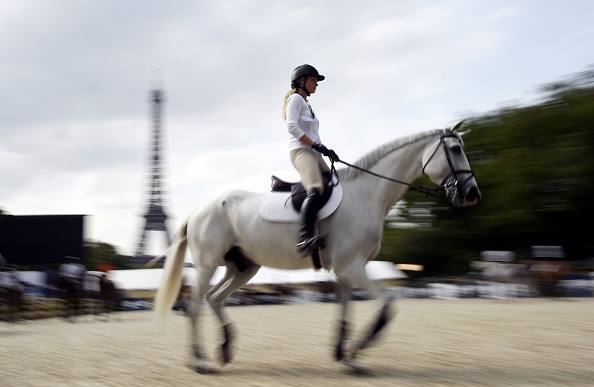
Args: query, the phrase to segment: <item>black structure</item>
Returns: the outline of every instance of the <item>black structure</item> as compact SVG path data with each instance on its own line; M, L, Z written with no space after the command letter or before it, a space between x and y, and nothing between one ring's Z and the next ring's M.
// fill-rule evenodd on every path
M148 203L146 213L144 214L145 222L140 237L135 256L130 264L134 266L144 265L151 260L154 256L147 255L145 250L148 232L153 231L163 232L167 246L170 244L171 237L166 225L167 215L164 210L163 201L164 192L161 159L161 134L162 108L164 101L164 92L160 89L154 89L150 92L149 99L152 105L152 138L149 153L148 192Z
M83 257L84 227L84 215L26 215L22 216L5 215L1 216L0 236L0 253L10 264L19 266L24 265L50 265L63 263L66 256Z

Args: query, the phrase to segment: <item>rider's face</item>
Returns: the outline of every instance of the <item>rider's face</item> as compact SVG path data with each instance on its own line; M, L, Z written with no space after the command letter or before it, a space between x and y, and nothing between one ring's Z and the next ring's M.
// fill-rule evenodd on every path
M305 81L304 88L311 94L315 93L316 89L318 85L317 77L313 76L307 76Z

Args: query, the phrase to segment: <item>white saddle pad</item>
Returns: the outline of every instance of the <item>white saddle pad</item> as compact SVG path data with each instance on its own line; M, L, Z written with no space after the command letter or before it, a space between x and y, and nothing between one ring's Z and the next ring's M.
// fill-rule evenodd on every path
M290 196L292 192L267 192L264 196L259 209L260 216L265 220L275 222L298 222L300 219L300 214L293 207ZM318 220L329 216L338 208L343 196L342 186L339 182L335 187L334 185L332 194L328 201L318 213Z

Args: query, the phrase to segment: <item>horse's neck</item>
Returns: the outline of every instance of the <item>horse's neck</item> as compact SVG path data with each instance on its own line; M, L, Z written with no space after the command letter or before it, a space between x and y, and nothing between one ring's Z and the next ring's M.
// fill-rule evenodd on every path
M368 170L374 173L395 180L411 184L422 175L422 159L424 151L431 138L425 138L402 147L387 154ZM356 178L360 181L356 185L364 191L364 195L368 196L368 200L377 203L379 210L387 214L390 209L397 201L401 199L409 189L408 185L395 182L380 178L366 173L362 173Z

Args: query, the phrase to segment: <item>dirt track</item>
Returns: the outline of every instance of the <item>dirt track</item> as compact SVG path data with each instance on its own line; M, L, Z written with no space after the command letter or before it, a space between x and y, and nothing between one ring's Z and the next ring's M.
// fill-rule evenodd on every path
M188 354L187 319L180 315L172 315L163 321L156 320L151 312L125 312L121 321L106 322L88 318L75 325L58 319L39 320L29 324L0 324L0 385L7 386L343 386L591 386L594 379L594 298L556 300L530 299L507 301L473 299L457 300L411 299L398 301L399 316L388 328L379 345L364 352L361 361L372 371L366 375L354 375L330 357L337 309L337 304L322 304L234 307L229 309L239 329L234 362L223 368L220 375L200 375L187 368ZM211 355L220 336L209 312L202 320L206 323L201 331ZM363 329L362 321L374 310L371 302L355 302L353 321L359 330Z

